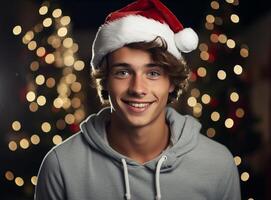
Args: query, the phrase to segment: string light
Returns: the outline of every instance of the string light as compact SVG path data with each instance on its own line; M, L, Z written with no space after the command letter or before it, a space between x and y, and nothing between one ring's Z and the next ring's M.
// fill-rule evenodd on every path
M233 23L239 23L239 16L235 14L231 14L230 18Z
M187 101L187 103L190 107L194 107L197 103L197 101L195 97L189 97Z
M22 27L20 25L16 25L13 29L13 34L15 35L19 35L22 31Z
M218 112L214 111L213 113L212 111L211 118L212 120L216 122L217 121L220 119L220 114Z
M56 9L52 12L52 16L55 18L59 18L62 14L62 10L58 8Z
M48 7L46 6L42 6L41 8L40 6L39 13L41 15L45 15L48 11Z
M82 60L78 60L74 62L74 68L76 71L80 71L84 69L85 65L85 64Z
M42 124L41 128L43 132L47 133L51 131L51 127L50 123L46 122L42 123Z
M211 5L212 9L217 10L218 10L220 6L218 2L216 1L212 1L210 5Z
M52 140L55 145L57 145L61 143L62 141L62 137L59 135L55 135Z
M238 166L240 165L242 161L241 157L237 156L234 157L234 161L237 167Z
M191 96L196 97L194 98L198 98L200 96L200 92L199 89L195 88L194 87L191 91Z
M206 68L202 67L199 67L197 71L198 76L203 77L205 77L207 74Z
M232 49L232 48L236 47L234 46L236 45L234 40L230 39L228 39L226 43L228 47Z
M206 94L203 94L201 98L201 101L205 104L209 104L211 100L211 99L210 95Z
M14 121L12 124L12 129L15 131L20 131L21 127L21 123L18 121Z
M242 74L243 70L242 66L238 65L235 65L234 68L234 72L237 76L238 75Z
M225 127L228 128L232 128L234 124L234 122L231 118L227 118L225 121Z
M250 177L248 172L243 172L241 175L241 180L245 182L249 180L249 176Z
M223 70L219 70L217 73L217 75L218 79L223 80L227 79L226 78L226 72Z
M230 98L232 102L237 102L239 100L239 96L238 93L234 92L233 92L230 94Z
M216 132L214 128L208 128L206 133L208 137L213 138L216 134Z

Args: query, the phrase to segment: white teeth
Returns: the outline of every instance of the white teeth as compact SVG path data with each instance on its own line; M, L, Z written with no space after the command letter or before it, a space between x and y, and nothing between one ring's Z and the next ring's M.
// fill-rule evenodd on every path
M149 105L147 104L149 103L131 103L129 102L128 104L134 107L139 108L143 108Z

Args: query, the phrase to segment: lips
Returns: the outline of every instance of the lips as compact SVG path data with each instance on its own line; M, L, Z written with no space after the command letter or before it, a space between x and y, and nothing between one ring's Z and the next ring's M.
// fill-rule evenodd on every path
M127 106L130 111L137 112L143 112L149 108L149 106L154 102L141 102L135 101L123 100L123 101Z

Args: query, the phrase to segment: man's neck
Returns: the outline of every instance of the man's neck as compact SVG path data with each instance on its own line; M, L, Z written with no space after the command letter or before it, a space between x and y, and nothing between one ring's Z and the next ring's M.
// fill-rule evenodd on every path
M112 117L111 122L107 128L107 135L108 141L111 147L120 153L128 157L133 159L142 164L158 156L167 147L169 143L170 131L166 122L165 118L161 119L158 119L152 123L146 126L138 127L125 126L119 121Z

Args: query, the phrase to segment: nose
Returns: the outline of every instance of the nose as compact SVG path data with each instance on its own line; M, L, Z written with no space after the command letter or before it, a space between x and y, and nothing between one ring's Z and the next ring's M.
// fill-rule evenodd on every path
M144 97L147 93L147 84L143 77L141 75L137 74L135 74L131 80L129 84L129 87L128 91L129 95L131 95L137 97Z

